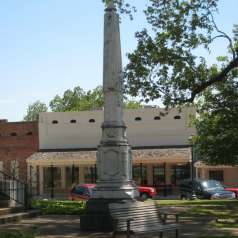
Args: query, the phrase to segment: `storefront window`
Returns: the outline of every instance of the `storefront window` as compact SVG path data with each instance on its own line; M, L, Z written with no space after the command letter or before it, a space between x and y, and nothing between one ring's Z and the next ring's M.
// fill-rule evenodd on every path
M141 165L134 165L133 168L133 179L137 185L147 185L147 167L145 165L139 164Z
M157 187L160 185L164 185L165 183L165 166L163 165L157 165L159 166L154 166L153 169L153 184L156 188Z
M72 184L76 183L77 184L79 180L79 167L77 167L73 165L71 166L67 166L65 169L66 183L66 187L68 188L72 186Z
M3 171L3 161L0 161L0 171Z
M221 182L223 182L224 181L223 170L210 170L209 173L209 179L217 180Z
M190 178L190 166L189 164L185 164L183 165L175 165L171 167L172 172L171 179L171 183L174 185L179 185L180 181L184 179Z
M12 176L18 179L19 177L19 161L15 160L12 160L11 163L11 176Z
M200 178L201 178L201 169L199 167L197 170L197 177Z
M84 179L85 183L96 183L96 167L94 166L90 166L92 167L86 166L88 167L84 167Z
M61 188L61 168L59 167L44 167L43 171L44 181L44 188L47 189L54 187L55 188Z

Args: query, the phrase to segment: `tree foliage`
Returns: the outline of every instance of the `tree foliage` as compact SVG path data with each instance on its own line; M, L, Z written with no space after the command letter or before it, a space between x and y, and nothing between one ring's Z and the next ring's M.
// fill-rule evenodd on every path
M124 105L125 108L128 109L138 109L143 107L140 102L133 100L125 100Z
M92 90L85 91L79 86L72 89L73 90L69 89L65 91L62 97L57 95L50 101L49 106L52 112L57 112L80 111L94 110L98 109L102 109L104 104L103 94L103 90L101 86L99 86ZM46 104L41 102L39 100L29 105L27 111L27 115L23 119L27 121L38 120L38 114L42 112L47 112L48 110ZM134 100L129 100L125 98L124 103L124 107L127 109L135 109L143 107L140 103Z
M197 130L197 135L195 141L198 154L198 158L209 164L216 165L216 164L233 165L238 165L238 148L237 144L238 138L238 81L231 80L225 84L220 84L214 89L215 93L210 90L205 93L201 103L198 104L199 116L195 121L195 123Z
M129 62L125 69L125 80L127 92L132 96L136 96L140 95L146 101L157 99L161 99L165 106L172 106L193 103L198 107L199 115L199 119L194 122L197 128L196 146L199 154L199 158L209 164L238 164L238 148L237 143L238 137L237 122L238 94L237 90L238 48L237 25L234 26L234 38L228 35L216 24L214 15L218 13L218 4L219 0L148 0L148 5L145 11L148 27L139 31L135 35L138 43L134 52L128 54ZM209 54L216 54L212 51L214 43L218 40L223 40L227 41L227 54L217 58L217 61L212 62L208 62L204 55ZM199 52L206 52L202 55L197 53Z
M230 37L225 33L219 29L214 20L214 13L218 12L217 6L218 0L149 0L148 6L145 12L149 28L140 31L136 33L138 44L136 50L128 55L129 62L125 70L125 76L128 93L134 96L139 94L147 101L160 98L165 105L171 105L188 103L193 102L196 97L201 95L208 87L220 82L225 82L234 69L238 67L238 49ZM197 55L197 50L202 49L210 53L211 47L218 38L224 38L228 43L229 51L227 55L228 63L219 67L219 62L214 62L211 66L207 61L205 57ZM214 69L214 64L218 65Z
M39 116L39 113L43 112L47 112L48 110L48 109L45 103L43 103L38 100L38 101L35 102L29 105L27 109L27 113L25 117L24 115L24 121L33 121L38 120Z
M103 95L102 88L103 87L99 86L92 90L87 91L87 92L82 89L82 88L78 86L73 89L73 90L69 89L65 91L62 97L58 96L57 94L51 102L50 100L50 107L53 112L57 112L76 111L80 111L91 110L95 109L102 108L103 104Z
M102 2L106 5L107 5L112 1L113 1L115 5L121 14L125 14L129 16L131 20L132 18L133 20L133 13L137 12L136 11L136 10L135 6L132 6L132 5L127 2L129 1L121 0L102 0Z

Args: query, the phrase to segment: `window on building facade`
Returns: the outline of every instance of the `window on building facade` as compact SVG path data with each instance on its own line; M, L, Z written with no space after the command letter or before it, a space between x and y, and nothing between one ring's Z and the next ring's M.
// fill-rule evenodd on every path
M89 123L95 123L95 119L91 119L90 118Z
M58 124L58 121L57 120L53 120L52 123L53 124Z
M209 173L209 179L217 180L221 182L225 181L224 180L224 175L223 170L210 170Z
M70 188L74 183L78 184L79 180L79 167L77 167L73 165L72 166L68 166L64 169L66 169L65 173L66 179L66 188Z
M164 117L167 113L161 112L160 113L159 112L160 116Z
M84 182L87 183L96 183L96 167L94 166L86 166L88 167L84 167Z
M158 116L154 117L154 120L160 120L162 119Z
M16 177L14 178L19 178L19 161L15 160L12 160L10 164L10 168L11 176Z
M142 121L142 118L141 117L137 117L136 116L135 121Z
M57 189L61 188L61 168L59 167L44 167L43 170L44 186L45 192L49 192L52 187L55 189Z
M175 118L173 119L177 120L181 119L181 116L177 115L173 117Z
M183 165L175 165L171 167L171 183L174 185L179 185L181 180L190 178L190 164L185 164Z
M11 136L17 136L17 134L18 133L15 132L11 133Z
M3 172L3 161L0 161L0 171Z
M160 185L164 185L165 183L165 165L156 165L158 166L154 166L153 169L153 184L156 188L157 187Z
M200 178L201 178L201 168L198 168L197 171L197 177Z
M33 135L33 133L31 132L27 132L26 135L29 136Z
M38 181L39 177L38 170L37 166L33 166L31 165L28 167L29 183L32 194L36 194L35 195L39 192L37 190L38 188Z
M136 183L138 185L147 185L148 181L147 183L147 166L145 165L139 164L141 165L133 165L133 169L132 173L133 175L133 179Z
M74 119L73 118L70 122L70 123L75 124L77 121Z

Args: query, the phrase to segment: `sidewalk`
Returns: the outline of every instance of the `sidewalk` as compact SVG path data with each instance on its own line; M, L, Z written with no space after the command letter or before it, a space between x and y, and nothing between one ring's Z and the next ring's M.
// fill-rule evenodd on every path
M37 238L97 238L107 238L111 237L111 233L85 233L80 231L80 221L79 216L67 215L46 215L42 216L32 219L25 219L19 223L0 225L0 230L3 231L35 230L37 231ZM208 234L218 237L224 235L228 232L238 237L238 229L235 229L228 231L226 229L220 230L222 229L216 230L218 229L211 228L206 224L212 219L201 219L197 218L195 219L181 218L182 228L180 232L180 237L187 238L197 238L203 235ZM174 238L175 236L174 232L164 233L164 238Z

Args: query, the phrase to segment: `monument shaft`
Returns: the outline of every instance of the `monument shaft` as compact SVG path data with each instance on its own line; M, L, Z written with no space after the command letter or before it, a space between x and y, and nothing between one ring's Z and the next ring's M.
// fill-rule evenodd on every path
M100 144L98 147L97 158L97 169L98 177L96 189L93 194L93 198L116 199L134 199L138 194L137 190L132 181L132 165L131 150L126 137L126 127L123 121L123 100L122 77L122 70L121 47L120 41L119 18L112 0L108 5L105 11L104 22L104 48L103 81L104 103L104 121L102 125L102 136Z

